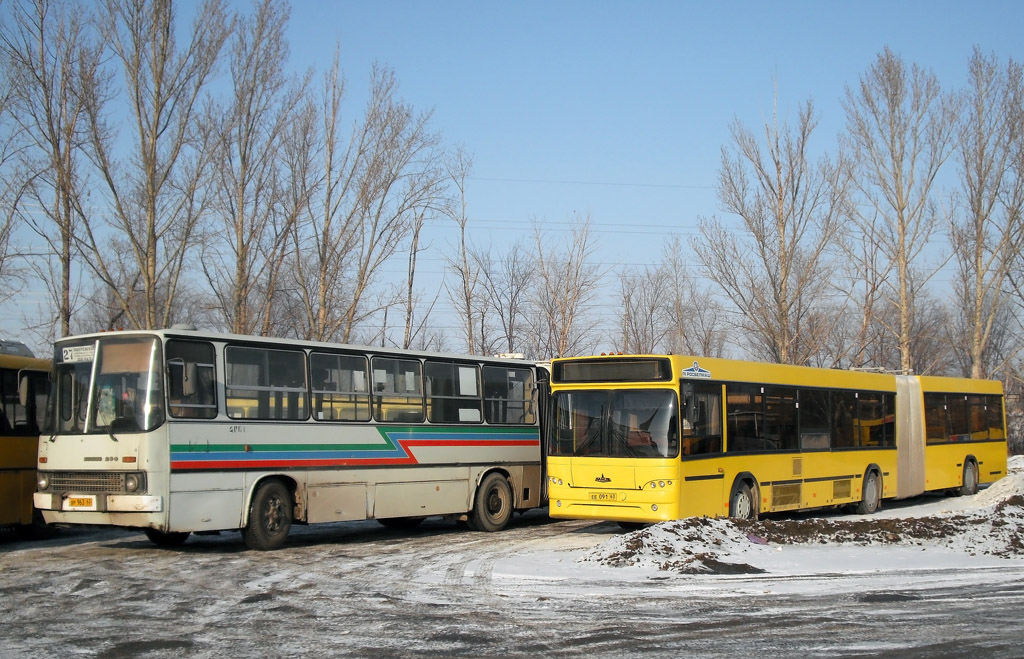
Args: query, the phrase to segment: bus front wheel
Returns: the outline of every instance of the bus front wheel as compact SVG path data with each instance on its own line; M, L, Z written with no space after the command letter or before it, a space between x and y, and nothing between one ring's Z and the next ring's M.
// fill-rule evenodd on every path
M493 532L502 530L507 524L511 517L513 505L512 490L507 479L499 473L492 473L485 477L478 489L473 508L470 512L467 523L470 529L477 531Z
M242 531L244 542L251 550L274 550L283 545L291 527L292 519L292 506L291 495L283 483L275 480L265 482L259 486L251 501L247 524Z
M964 465L962 484L956 491L959 496L969 496L978 493L979 478L978 467L976 463L969 459Z
M740 482L735 486L730 498L729 515L731 518L744 520L757 520L757 511L752 490L746 482Z

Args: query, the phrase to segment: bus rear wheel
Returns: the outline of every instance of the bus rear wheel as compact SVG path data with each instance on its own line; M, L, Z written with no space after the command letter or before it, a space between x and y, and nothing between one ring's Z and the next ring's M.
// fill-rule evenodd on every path
M175 547L180 546L186 541L190 534L189 532L164 532L150 528L143 530L148 539L154 544L160 547Z
M246 545L251 549L260 551L277 549L283 545L291 527L293 506L290 493L283 483L277 480L265 482L259 486L251 501L247 524L241 532Z
M877 472L871 470L865 477L863 487L861 501L857 504L856 511L859 514L873 514L879 509L881 500L881 490L880 483Z
M513 500L511 487L507 479L499 473L491 473L484 478L477 492L473 508L470 512L467 523L470 529L477 531L495 532L504 529L510 520L513 508Z
M969 496L977 493L979 482L978 466L973 460L969 460L964 465L962 484L956 491L959 496Z
M729 514L730 518L745 520L757 520L757 509L754 500L753 493L749 485L745 482L740 482L735 487L730 497Z

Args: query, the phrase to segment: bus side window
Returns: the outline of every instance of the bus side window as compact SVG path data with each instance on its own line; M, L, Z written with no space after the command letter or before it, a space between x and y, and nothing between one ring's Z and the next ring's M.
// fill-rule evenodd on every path
M718 453L722 451L721 408L721 386L717 384L702 384L684 383L680 390L684 398L683 409L684 415L682 427L683 436L682 443L682 455L694 455Z
M179 418L200 418L211 419L217 416L217 404L215 384L214 350L212 344L195 341L169 340L166 347L167 355L168 405L171 416Z

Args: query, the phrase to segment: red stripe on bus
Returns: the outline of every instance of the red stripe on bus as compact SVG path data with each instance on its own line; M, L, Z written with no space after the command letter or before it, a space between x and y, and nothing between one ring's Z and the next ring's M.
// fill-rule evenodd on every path
M203 469L210 470L231 468L236 469L254 469L284 467L294 468L311 467L400 465L420 464L412 455L400 458L351 458L327 459L261 460L257 459L200 461L190 460L172 461L171 469ZM406 440L399 443L405 448L429 446L434 447L460 447L473 446L477 447L498 446L539 446L539 440L517 440L483 443L478 440Z

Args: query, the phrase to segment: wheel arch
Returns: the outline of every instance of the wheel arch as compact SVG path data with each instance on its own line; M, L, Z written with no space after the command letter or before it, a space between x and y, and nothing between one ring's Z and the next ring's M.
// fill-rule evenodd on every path
M515 478L510 470L502 466L494 466L481 470L477 475L469 502L469 510L472 511L484 480L491 474L497 473L504 477L509 484L512 495L513 508L518 509L521 504L521 493Z
M874 472L879 480L881 486L883 482L883 473L881 467L876 463L869 463L865 468L863 475L863 478L867 478L870 473Z
M733 494L740 484L746 484L751 492L756 513L760 513L761 509L761 497L760 486L757 480L751 472L747 471L737 472L730 487L727 495L730 502Z
M242 508L242 516L239 528L243 528L248 524L253 498L260 487L269 482L274 481L281 482L292 497L293 511L293 521L305 521L306 517L304 499L300 494L298 482L293 478L285 474L272 473L260 475L248 485Z

